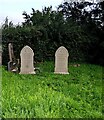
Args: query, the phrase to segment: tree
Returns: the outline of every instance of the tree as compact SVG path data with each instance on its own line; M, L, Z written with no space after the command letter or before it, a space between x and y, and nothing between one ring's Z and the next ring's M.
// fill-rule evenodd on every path
M6 24L7 26L3 28L3 47L4 51L3 52L4 58L8 55L7 47L8 43L9 42L13 42L15 50L14 51L16 52L14 52L18 59L20 51L25 45L29 45L34 51L35 55L35 61L53 60L56 49L61 46L65 46L70 52L70 55L71 61L87 61L100 63L102 64L104 60L103 54L104 48L104 42L103 38L104 30L104 24L103 26L104 20L104 13L103 15L104 7L104 2L97 3L89 2L64 2L58 6L57 10L52 10L52 6L48 7L43 7L45 8L41 10L43 11L36 10L32 8L32 13L28 14L24 11L23 14L25 21L22 25L14 26L6 20ZM88 11L86 7L90 9ZM8 58L4 59L8 60Z

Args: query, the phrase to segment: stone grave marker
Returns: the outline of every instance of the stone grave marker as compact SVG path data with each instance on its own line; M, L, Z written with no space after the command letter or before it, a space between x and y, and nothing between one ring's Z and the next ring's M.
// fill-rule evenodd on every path
M13 50L13 46L12 43L9 43L8 46L9 53L9 57L10 61L8 63L8 70L14 72L18 72L18 66L19 62L18 64L15 58Z
M14 58L13 46L10 42L8 45L9 53L9 58L12 63Z
M33 62L34 63L33 61L35 60L33 60L34 54L34 53L32 49L28 46L25 46L21 51L20 55L21 59L21 63L20 74L35 74Z
M63 46L62 46L58 48L55 54L55 69L54 73L59 74L69 74L68 71L68 58L69 54L67 49Z

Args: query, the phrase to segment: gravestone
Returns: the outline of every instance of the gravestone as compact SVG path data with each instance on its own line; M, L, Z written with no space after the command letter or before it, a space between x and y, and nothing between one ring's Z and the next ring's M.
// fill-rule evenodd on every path
M35 74L33 62L34 60L33 61L34 54L33 50L28 46L25 46L21 51L20 55L21 59L21 63L20 74Z
M55 54L55 72L53 73L60 74L69 74L68 71L68 57L69 55L67 49L64 47L62 46L58 48Z
M9 53L9 57L10 61L8 63L8 70L12 72L18 72L18 67L19 63L16 61L13 50L13 46L12 43L9 43L8 46Z
M9 58L12 63L14 58L13 46L10 42L8 45L9 53Z

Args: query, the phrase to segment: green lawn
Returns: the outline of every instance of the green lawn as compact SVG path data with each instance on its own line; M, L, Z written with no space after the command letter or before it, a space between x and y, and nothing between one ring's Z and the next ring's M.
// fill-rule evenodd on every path
M70 74L68 75L62 75L54 74L54 64L51 62L47 62L36 65L40 68L40 72L35 75L23 75L19 74L11 73L2 68L2 118L101 118L102 116L102 67L97 65L87 64L82 63L79 67L74 67L69 65L69 70Z

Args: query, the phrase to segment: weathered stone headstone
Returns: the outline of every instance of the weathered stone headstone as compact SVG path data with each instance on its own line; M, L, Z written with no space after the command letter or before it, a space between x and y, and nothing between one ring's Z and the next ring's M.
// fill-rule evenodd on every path
M9 57L10 61L8 63L8 70L14 72L18 72L18 64L20 64L16 61L13 50L13 46L12 43L9 43L8 46L9 53Z
M10 43L8 44L9 54L9 58L11 62L13 61L14 57L13 49L13 45Z
M33 61L34 54L33 50L28 46L25 46L21 51L20 55L21 59L21 63L20 74L35 74L33 62L34 60Z
M69 74L68 71L68 58L69 54L66 48L62 46L58 48L55 54L55 72L53 73L60 74Z

